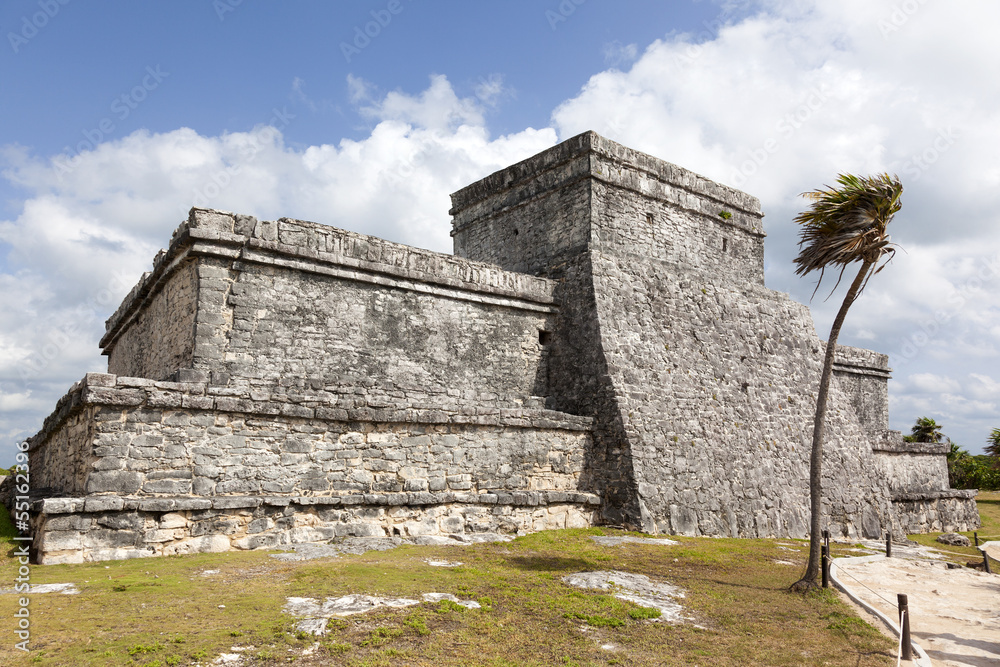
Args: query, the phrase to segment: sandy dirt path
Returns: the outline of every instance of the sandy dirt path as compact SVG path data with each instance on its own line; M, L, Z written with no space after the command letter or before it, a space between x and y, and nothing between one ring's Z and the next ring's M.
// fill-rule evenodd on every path
M966 568L949 569L945 563L897 558L882 559L865 562L853 562L849 559L838 559L838 578L859 598L892 619L898 618L896 602L898 593L907 593L913 639L926 651L936 667L1000 667L1000 574L990 574Z

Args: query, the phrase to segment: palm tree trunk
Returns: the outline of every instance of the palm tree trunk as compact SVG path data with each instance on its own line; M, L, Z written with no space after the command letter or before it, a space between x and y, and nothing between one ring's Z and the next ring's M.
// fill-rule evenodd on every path
M838 337L847 313L857 296L874 263L865 260L849 289L835 319L828 339L817 399L810 464L810 543L809 558L806 572L792 588L797 590L814 586L820 573L821 543L821 512L822 490L821 478L823 447L827 401Z

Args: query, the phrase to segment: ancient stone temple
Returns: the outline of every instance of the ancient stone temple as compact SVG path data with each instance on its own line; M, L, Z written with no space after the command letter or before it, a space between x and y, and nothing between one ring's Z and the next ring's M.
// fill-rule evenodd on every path
M469 186L452 195L454 255L439 254L320 224L193 209L108 323L102 345L109 373L88 375L71 388L30 444L36 559L52 563L254 548L347 535L453 536L609 524L662 534L805 537L808 524L808 462L815 397L824 351L806 307L764 286L762 213L756 198L587 132ZM979 523L971 492L948 489L944 446L906 443L887 427L887 356L841 346L832 394L824 472L825 522L836 535L877 537L883 532L967 529Z

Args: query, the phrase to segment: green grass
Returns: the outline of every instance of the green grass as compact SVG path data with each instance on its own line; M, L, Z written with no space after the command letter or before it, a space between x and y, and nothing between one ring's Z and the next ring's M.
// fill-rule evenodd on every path
M676 538L681 544L671 547L631 544L601 548L588 537L624 533L605 528L537 533L510 542L459 547L402 547L389 551L307 562L279 562L263 552L210 554L77 565L32 567L33 583L75 582L80 595L37 595L32 600L32 654L15 653L10 641L0 645L0 665L24 665L136 667L149 664L182 665L210 661L236 644L253 647L254 665L278 665L315 643L318 638L294 632L294 620L280 612L287 596L322 598L358 593L419 599L422 593L437 592L480 601L482 609L469 609L447 601L332 620L315 653L301 664L384 665L614 665L711 664L725 666L757 664L763 655L771 665L892 665L892 645L828 592L804 597L786 592L801 573L805 541ZM571 588L561 580L564 575L586 570L619 570L640 573L686 590L683 606L696 621L678 626L653 620L659 613L604 593ZM16 568L8 549L0 564L0 578L10 581ZM14 596L0 596L0 616L10 617L14 609ZM429 567L426 558L460 561L465 565L453 568ZM205 569L220 570L215 576L202 576Z

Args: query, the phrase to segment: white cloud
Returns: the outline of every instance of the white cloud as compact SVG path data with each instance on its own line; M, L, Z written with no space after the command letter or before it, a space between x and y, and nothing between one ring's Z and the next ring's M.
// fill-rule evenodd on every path
M970 383L969 392L974 398L989 402L995 405L1000 402L1000 382L986 375L978 373L972 373L970 376Z
M913 391L929 394L954 393L960 391L960 386L958 382L950 378L936 375L932 373L919 373L908 376L907 381L908 387Z

